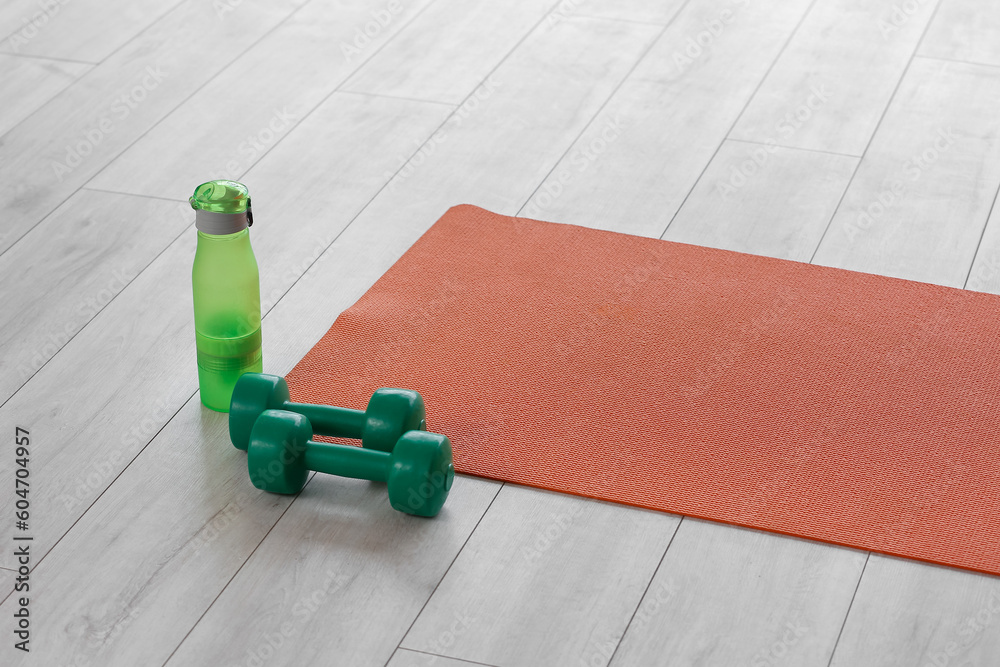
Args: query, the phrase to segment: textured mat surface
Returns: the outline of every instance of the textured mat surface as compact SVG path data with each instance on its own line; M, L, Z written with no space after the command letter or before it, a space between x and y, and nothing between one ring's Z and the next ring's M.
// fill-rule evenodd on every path
M288 376L293 400L361 407L378 386L401 386L421 390L428 405L428 428L451 436L460 472L987 572L1000 575L1000 458L996 444L1000 350L1000 297L818 266L498 215L468 205L451 208L332 328Z

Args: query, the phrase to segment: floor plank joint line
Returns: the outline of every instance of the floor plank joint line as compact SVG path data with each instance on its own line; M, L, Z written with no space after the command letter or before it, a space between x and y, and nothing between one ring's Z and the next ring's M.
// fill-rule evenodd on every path
M554 163L552 167L539 182L535 188L519 207L515 217L519 217L524 208L528 205L566 157L575 145L591 126L624 83L628 80L630 75L643 60L692 0L684 0L670 19L650 42L649 44L604 102L597 110L593 117L588 121L562 154ZM660 25L658 24L647 24L643 22L637 22L647 25Z
M727 138L726 141L737 143L765 146L771 145L789 150L801 151L811 153L822 154L855 159L860 159L861 156L813 148L807 148L799 146L788 146L778 143L768 144L763 142L747 139Z
M794 28L789 35L768 68L758 82L753 92L748 96L741 112L737 115L729 129L723 137L710 158L706 162L694 183L685 196L658 238L663 238L699 183L725 143L733 132L748 107L767 79L774 67L796 35L816 4L817 0L812 0Z
M660 558L659 562L653 572L646 587L626 625L608 660L608 667L613 664L615 655L616 655L642 605L642 603L648 593L651 586L663 564L669 550L681 527L684 523L685 516L681 515L679 521L675 527L670 539Z
M95 312L87 322L76 331L73 335L68 337L65 343L42 363L22 381L18 388L14 391L5 399L0 404L0 410L19 393L31 380L34 377L44 368L68 345L78 336L105 310L110 306L121 292L119 292L102 305L100 309ZM157 253L135 275L130 283L135 280L175 243L192 229L195 223L192 223L186 227ZM54 212L62 207L62 203L52 211ZM172 202L176 200L168 200ZM115 194L122 194L120 193L112 193Z
M250 552L244 560L240 567L236 568L232 575L226 583L219 591L212 601L204 610L197 620L188 630L171 653L167 657L161 666L162 667L168 664L178 649L179 649L219 598L226 590L232 582L239 574L243 567L253 556L278 524L282 518L294 504L301 493L301 489L292 499L284 509L272 526L267 530L258 543ZM307 480L306 485L310 482L315 475L313 472L312 476Z
M30 572L34 572L41 563L55 550L58 545L72 530L101 498L125 472L132 463L141 456L143 452L169 424L190 400L190 397L173 413L147 442L132 458L129 462L93 500L87 508L55 541L51 547L32 564ZM11 591L0 600L0 604L4 603L15 591ZM197 396L197 390L191 397Z
M915 44L914 49L890 96L860 157L839 201L833 211L826 228L821 236L808 263L813 263L818 252L823 243L836 216L841 207L868 152L874 139L883 123L888 112L896 96L912 65L941 5L939 0L935 6L920 37Z
M456 662L460 662L464 664L473 665L480 667L496 667L488 663L479 662L441 655L429 652L410 648L405 649L398 649L408 652L416 653L433 657L434 658L441 658Z
M934 56L917 53L914 58L925 60L930 60L944 62L949 62L958 64L967 65L990 68L993 69L1000 69L1000 64L981 62L977 61L965 60L940 56Z
M865 561L860 574L853 594L842 624L830 653L830 658L826 667L831 667L836 654L836 651L842 636L844 628L846 625L859 589L863 580L866 568L871 557L871 553L869 551L866 555Z
M111 52L106 55L101 61L96 62L75 61L67 59L61 59L67 62L74 62L87 65L95 66L99 65L106 60L123 49L138 38L144 33L178 9L187 0L179 0L176 4L155 20ZM7 55L15 55L23 57L27 57L42 58L54 60L61 60L58 58L50 58L47 56L33 56L26 54L19 53ZM25 119L24 119L10 128L0 136L0 144L7 134L21 124ZM79 83L79 78L60 92L60 95ZM11 38L17 32L16 30L3 39L5 41Z
M121 192L87 186L81 186L80 190L98 192L126 197L133 197L159 200L171 202L179 204L189 204L188 200L152 195Z
M26 228L22 234L7 248L0 253L0 258L21 240L24 236L43 223L55 211L101 173L112 163L162 122L201 90L207 86L250 50L291 18L304 7L308 5L312 0L307 0L303 4L291 12L268 31L260 36L257 40L249 45L222 67L211 77L184 98L160 119L151 125L134 140L126 146L113 157L109 159L105 165L79 187L72 191L69 195L31 226ZM181 1L162 16L144 29L140 31L123 45L107 56L109 57L131 42L179 7L185 0ZM80 79L79 79L62 91L60 95L78 83ZM1 144L5 135L0 137Z
M492 498L473 528L466 537L461 548L459 548L451 562L444 572L418 612L414 616L413 620L407 628L402 634L393 653L402 649L401 645L426 607L429 602L433 597L441 583L447 577L449 572L464 550L469 541L475 533L477 529L490 510L505 485L506 484L501 482ZM386 663L384 667L388 667L389 661L391 663L392 655ZM423 651L416 652L427 653Z

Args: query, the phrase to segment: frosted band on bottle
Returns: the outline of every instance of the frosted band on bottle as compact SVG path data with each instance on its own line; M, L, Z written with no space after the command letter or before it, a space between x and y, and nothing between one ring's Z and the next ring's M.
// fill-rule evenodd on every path
M246 211L234 214L222 213L197 209L196 214L196 228L203 233L214 235L224 235L236 233L248 227L248 219Z

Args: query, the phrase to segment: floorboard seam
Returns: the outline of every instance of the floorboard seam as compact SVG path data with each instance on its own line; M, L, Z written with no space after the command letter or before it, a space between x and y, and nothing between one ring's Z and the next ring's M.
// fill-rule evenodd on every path
M807 262L812 264L829 231L836 216L840 209L869 150L874 139L885 120L886 116L896 97L928 32L941 5L940 0L938 0L911 55L898 80L877 122L854 170L818 242L814 251Z
M501 482L494 496L472 529L448 566L407 628L400 638L400 639L385 665L387 667L396 651L404 648L401 645L431 600L441 584L447 576L451 569L462 553L483 520L486 516L505 485L505 483ZM406 650L415 650L413 649L403 649ZM425 653L424 651L417 651Z
M816 4L817 0L812 0L806 9L765 72L761 77L753 91L747 98L743 107L737 115L729 129L724 135L712 155L707 161L696 179L671 217L663 231L658 238L663 239L673 222L677 217L715 159L723 146L733 132L746 110L761 88L811 12Z
M47 220L49 216L74 196L84 187L102 173L105 169L189 100L223 73L245 54L311 2L311 0L305 2L238 54L159 119L151 125L135 139L107 161L102 167L38 220L35 224L28 228L4 250L0 254L0 258L29 233ZM107 56L105 60L174 11L186 0L182 1L127 42ZM47 104L78 83L79 78L54 97ZM0 145L6 135L0 135Z
M852 597L840 629L831 651L830 658L826 667L831 667L835 656L836 651L842 636L859 589L866 569L871 556L871 552L868 552L856 585L854 593Z
M661 29L637 58L629 69L595 112L593 116L584 126L575 138L570 142L565 150L517 210L515 217L519 217L523 211L581 138L594 123L603 110L614 98L617 93L638 66L662 37L666 31L692 0L684 0L672 17Z
M188 0L179 0L176 4L144 28L140 30L128 40L108 54L101 61L95 62L78 61L70 59L61 59L48 56L31 56L27 54L6 54L30 57L45 58L53 60L62 60L82 64L91 65L92 68L76 79L45 103L48 104L74 86L95 67L114 55L162 20L175 11ZM2 133L0 133L0 143L14 129L30 117L29 115ZM17 30L4 37L4 41L9 39L18 31Z
M747 139L739 139L727 137L726 141L738 143L751 144L765 146L772 146L789 150L800 151L812 153L829 155L839 157L852 158L858 160L862 156L820 149L785 145L775 142L765 142Z
M680 516L680 519L675 527L666 547L643 593L640 597L635 609L629 619L611 655L608 659L608 667L612 665L615 657L642 604L665 560L665 558L683 523L685 516Z
M82 325L73 335L68 337L65 343L61 346L23 381L9 396L0 403L0 411L12 399L67 346L79 335L106 309L114 302L116 298L138 279L140 275L162 255L168 251L173 245L193 227L193 223L187 226L176 236L171 240L137 272L135 276L117 293L113 296Z
M478 667L496 667L491 664L440 655L427 651L415 650L417 649L404 648L406 649L396 649L401 650L444 659L451 661L465 663L463 664L475 665Z
M1000 69L1000 64L958 59L959 58L951 58L940 56L934 56L917 53L915 53L914 58L927 60L931 60L983 67L994 69Z
M162 666L166 666L201 621L227 589L232 582L238 575L271 533L301 494L301 489L291 500L262 538L254 548L247 556L239 567L235 571L230 578L213 599L170 654L167 657ZM311 476L307 483L311 480Z

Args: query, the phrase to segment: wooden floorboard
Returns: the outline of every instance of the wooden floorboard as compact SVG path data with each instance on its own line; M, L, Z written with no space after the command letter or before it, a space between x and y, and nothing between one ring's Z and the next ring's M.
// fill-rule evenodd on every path
M924 56L1000 66L1000 5L989 0L947 0L942 3L921 45L919 53Z
M976 667L995 664L1000 651L1000 583L997 578L872 554L856 596L831 667L886 667L893 665Z
M89 70L92 66L82 63L0 54L0 79L3 83L5 102L0 108L0 137L43 105Z
M516 0L507 4L434 0L150 2L13 0L0 5L0 240L0 432L28 426L32 432L32 653L11 647L17 559L10 547L0 557L0 665L372 665L382 667L547 665L796 665L824 667L969 667L993 664L1000 649L1000 587L997 578L755 531L461 476L441 517L425 522L392 511L381 485L314 476L297 499L260 493L247 481L245 455L228 445L226 417L199 405L189 285L195 238L187 197L198 182L224 176L246 180L254 197L253 243L261 271L265 371L284 374L449 206L470 202L496 211L1000 293L1000 118L992 111L1000 94L1000 8L985 0L666 0ZM0 458L0 488L13 488L13 458ZM16 496L0 492L0 515L11 517ZM10 546L15 527L4 520L0 540Z
M52 58L60 58L93 63L99 63L126 44L159 19L177 8L182 3L177 0L54 0L47 2L24 3L16 0L11 8L0 14L0 25L4 38L0 43L0 51ZM218 3L216 13L220 21L226 15L229 4ZM21 14L16 20L12 17L19 8Z
M1000 69L915 57L813 259L820 264L958 287L963 287L1000 183L1000 146L995 115L989 108L990 100L1000 97Z
M970 290L1000 294L1000 209L997 205L997 196L995 196L992 205L991 213L982 237L977 248L974 261L963 286Z
M386 663L497 493L499 483L458 476L439 521L417 521L389 507L385 485L316 476L294 503L294 511L285 515L168 662L168 667L198 664L231 664L256 654L271 665L322 664L333 656L344 665L381 665ZM244 617L244 622L232 623L234 617ZM226 446L224 435L216 444Z
M473 91L510 51L548 12L555 0L512 0L494 3L470 3L466 0L436 0L400 37L365 63L345 85L344 90L436 101L458 105ZM478 26L492 26L487 32L479 31Z
M737 141L726 141L707 168L662 237L668 240L807 262L813 254L855 171L859 159L845 156Z
M283 0L265 5L244 4L221 22L209 4L187 0L80 78L3 136L4 161L0 163L0 202L5 218L0 229L0 253L6 250L119 154L254 43L289 16L303 0ZM154 170L154 163L143 167Z
M535 192L519 211L518 216L555 221L573 220L577 224L648 236L659 236L675 214L806 11L809 1L799 0L766 7L752 3L733 9L729 25L715 38L704 25L721 19L722 11L715 0L692 0L680 11L651 50Z
M190 227L189 215L178 215L178 202L82 190L74 195L0 258L0 272L4 277L4 287L8 292L7 307L0 315L0 406L4 403L99 313L184 230Z
M937 0L912 1L903 12L897 0L832 0L818 2L747 107L733 131L732 138L860 156L867 145L937 5Z
M402 643L401 647L498 666L590 664L595 655L612 652L636 609L678 525L680 517L542 491L507 484L502 490ZM446 647L440 638L450 631L456 638Z
M384 10L385 0L365 0L332 14L322 2L310 3L223 70L210 84L203 87L87 183L87 187L127 193L187 198L196 184L216 178L240 179L356 70L396 36L404 26L431 3L425 0L405 4L357 54L344 53L343 44L353 48L356 30L372 20L372 12ZM205 123L220 107L240 109L224 123ZM338 155L329 155L330 162L343 159ZM136 164L150 165L148 169L135 169Z
M650 0L621 0L612 3L599 0L560 0L555 6L546 24L552 26L562 20L574 15L637 21L666 26L688 0L664 0L660 2L650 2Z
M614 666L664 664L661 656L670 656L670 664L700 665L785 664L806 667L827 667L866 561L867 553L830 547L811 542L685 518L610 663Z
M398 649L386 667L496 667L494 666L438 656L438 655L402 649ZM449 634L442 637L445 642L449 642Z

